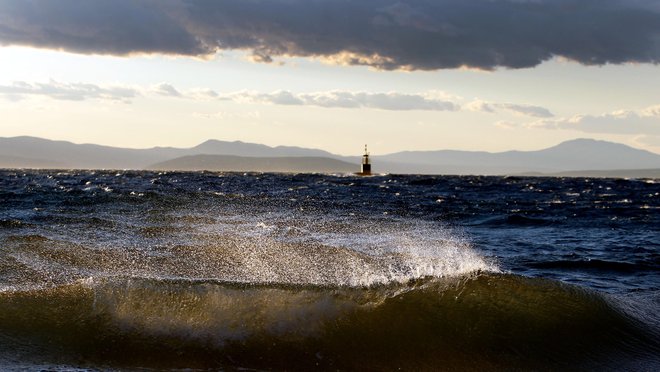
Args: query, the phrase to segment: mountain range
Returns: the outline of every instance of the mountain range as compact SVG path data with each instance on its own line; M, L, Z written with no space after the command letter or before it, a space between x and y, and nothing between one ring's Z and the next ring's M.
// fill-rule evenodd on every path
M360 156L347 157L333 154L323 150L284 146L272 147L260 144L211 140L190 148L157 147L146 149L131 149L88 144L76 144L65 141L56 141L33 137L18 137L0 138L0 168L148 169L297 172L318 172L345 173L359 170ZM599 176L606 176L610 170L632 175L631 170L646 170L646 174L656 174L652 171L660 168L660 155L617 143L587 139L575 139L549 148L536 151L511 151L494 153L484 152L447 150L431 151L408 151L372 156L374 172L382 173L511 175L515 174L554 174L581 175L590 170Z

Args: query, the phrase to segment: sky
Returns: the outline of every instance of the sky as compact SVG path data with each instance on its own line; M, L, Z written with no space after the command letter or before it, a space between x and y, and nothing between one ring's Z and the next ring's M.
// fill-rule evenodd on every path
M367 142L373 155L399 151L448 149L490 151L543 149L574 138L591 138L623 143L660 154L660 1L652 0L111 0L0 0L0 138L27 135L52 139L135 148L159 146L190 147L211 139L318 148L344 155L359 155Z

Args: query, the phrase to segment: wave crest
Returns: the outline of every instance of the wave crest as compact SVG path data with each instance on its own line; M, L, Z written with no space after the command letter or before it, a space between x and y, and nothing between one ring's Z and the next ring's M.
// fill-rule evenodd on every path
M433 369L439 366L462 369L541 368L630 368L631 364L654 365L660 350L658 335L646 331L658 325L645 325L598 293L552 281L499 274L474 274L453 278L429 278L368 288L286 285L261 285L207 281L124 279L87 280L73 285L36 291L0 293L0 350L0 359L23 352L28 360L70 363L90 363L103 365L159 368L192 367L207 368L224 366L305 370L310 368ZM34 354L34 349L22 349L19 344L46 351Z

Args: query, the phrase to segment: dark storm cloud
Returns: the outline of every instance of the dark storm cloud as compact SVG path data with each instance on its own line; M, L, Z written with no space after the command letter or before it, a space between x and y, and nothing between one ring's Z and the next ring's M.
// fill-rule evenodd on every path
M269 62L280 56L323 57L336 63L366 65L384 69L420 69L429 70L465 66L490 70L499 66L513 68L531 67L557 55L586 64L638 62L660 63L660 6L657 0L358 0L114 0L3 0L0 4L0 45L27 45L86 53L114 54L157 53L203 56L227 49L250 50L255 61Z
M186 29L176 14L177 1L99 0L1 0L0 5L0 44L8 45L13 44L65 50L81 53L89 53L123 55L134 53L164 53L190 55L199 55L210 53L190 31Z

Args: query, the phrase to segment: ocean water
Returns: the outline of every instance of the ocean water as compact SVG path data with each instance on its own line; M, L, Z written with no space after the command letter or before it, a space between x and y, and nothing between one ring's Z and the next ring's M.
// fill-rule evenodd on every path
M0 370L139 370L160 369L239 370L660 370L660 181L565 178L415 176L382 175L370 177L312 174L160 173L156 172L0 170Z

